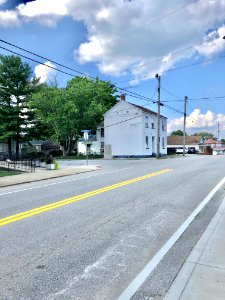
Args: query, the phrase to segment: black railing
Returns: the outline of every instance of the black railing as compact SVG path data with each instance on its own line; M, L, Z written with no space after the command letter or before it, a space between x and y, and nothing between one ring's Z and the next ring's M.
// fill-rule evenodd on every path
M8 159L0 160L0 166L4 166L3 167L8 169L9 170L18 170L30 172L35 172L36 162L35 160L31 159L12 159L6 158Z

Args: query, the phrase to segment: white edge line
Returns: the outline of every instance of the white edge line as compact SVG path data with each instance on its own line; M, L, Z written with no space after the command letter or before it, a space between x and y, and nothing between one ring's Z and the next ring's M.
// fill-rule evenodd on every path
M34 187L23 189L13 191L2 193L0 195L1 196L9 194L11 194L26 191L40 188L45 187L51 186L59 184L67 183L68 182L75 181L92 177L94 177L107 174L116 172L132 168L130 167L126 167L128 168L124 168L110 171L96 174L86 176L78 178L71 179L63 181L56 182L47 184L41 185ZM48 178L51 179L57 179L55 178ZM75 174L70 175L73 176L77 174ZM9 188L9 186L8 186L4 188ZM25 183L25 184L29 184L29 183ZM34 182L29 182L32 183Z
M163 258L169 251L185 231L189 226L195 218L201 211L214 195L220 188L225 182L225 176L211 191L203 200L198 206L186 220L177 230L163 246L154 256L147 264L144 268L137 276L129 285L119 297L117 300L129 300L133 296L156 267Z

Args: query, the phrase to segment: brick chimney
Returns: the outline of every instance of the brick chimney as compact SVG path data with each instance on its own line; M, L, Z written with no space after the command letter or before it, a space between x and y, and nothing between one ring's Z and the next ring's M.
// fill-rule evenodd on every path
M121 94L120 97L120 101L126 101L126 94Z

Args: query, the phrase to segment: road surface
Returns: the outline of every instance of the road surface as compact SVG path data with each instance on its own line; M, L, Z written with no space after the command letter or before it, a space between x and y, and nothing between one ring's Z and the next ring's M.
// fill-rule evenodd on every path
M50 300L73 299L86 300L117 299L132 281L193 211L203 199L224 176L225 156L191 156L162 159L123 160L109 161L93 161L89 163L102 165L103 169L89 173L4 188L0 188L0 299L38 300L43 299ZM134 299L162 299L190 251L215 213L223 195L222 189L215 196L160 264L132 298ZM81 162L68 162L72 164Z

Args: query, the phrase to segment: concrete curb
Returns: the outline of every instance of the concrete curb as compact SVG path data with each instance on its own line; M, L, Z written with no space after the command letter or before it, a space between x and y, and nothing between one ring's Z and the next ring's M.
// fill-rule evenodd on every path
M39 172L15 175L8 177L2 177L0 183L0 188L16 185L29 183L36 182L44 180L54 179L57 178L70 176L83 173L90 172L102 169L102 167L100 166L93 166L85 167L87 166L79 167L70 168L63 170L53 171L55 170L45 171L49 173L37 173Z

